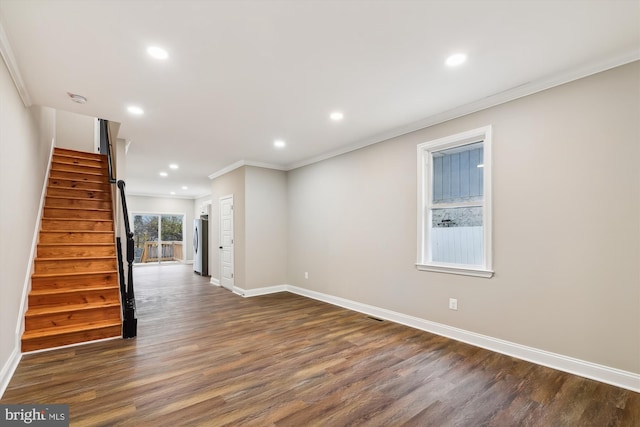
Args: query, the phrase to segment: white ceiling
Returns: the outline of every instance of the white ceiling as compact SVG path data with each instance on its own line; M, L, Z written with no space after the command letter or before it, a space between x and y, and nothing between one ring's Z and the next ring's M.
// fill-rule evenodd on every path
M0 20L31 103L121 122L120 137L131 141L128 157L127 186L129 193L194 197L210 192L208 176L242 160L288 169L420 127L500 99L500 94L522 93L640 58L640 1L307 1L140 1L0 0ZM469 61L454 70L443 64L448 55L465 51ZM148 45L160 45L169 51L169 59L161 62L146 55ZM70 101L66 92L84 95L89 101L81 106ZM125 108L131 104L142 106L146 114L135 118ZM337 124L327 117L334 110L344 111L345 119ZM286 141L287 147L279 151L272 146L277 137ZM181 165L177 171L168 170L169 162ZM169 172L169 178L158 177L161 170Z

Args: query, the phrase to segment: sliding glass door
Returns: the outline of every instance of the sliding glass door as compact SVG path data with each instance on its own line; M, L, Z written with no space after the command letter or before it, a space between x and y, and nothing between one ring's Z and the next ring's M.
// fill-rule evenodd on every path
M184 234L184 215L176 214L141 214L133 213L135 256L135 263L142 263L180 262L184 261L184 244L183 240Z

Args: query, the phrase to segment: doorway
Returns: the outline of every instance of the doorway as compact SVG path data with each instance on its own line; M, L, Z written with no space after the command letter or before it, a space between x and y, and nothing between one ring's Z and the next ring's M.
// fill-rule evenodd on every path
M133 213L134 235L134 262L140 264L171 262L184 262L184 214L152 214Z

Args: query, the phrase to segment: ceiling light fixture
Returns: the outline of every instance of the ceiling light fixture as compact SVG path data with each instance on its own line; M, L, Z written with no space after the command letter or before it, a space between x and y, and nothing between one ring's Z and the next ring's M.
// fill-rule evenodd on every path
M275 140L273 144L275 148L284 148L286 145L285 141L281 140Z
M168 173L163 171L159 172L159 175L162 177L167 177L168 175Z
M342 112L336 111L337 112L332 112L330 115L331 120L335 121L339 121L343 119L344 118L344 114Z
M147 48L147 53L154 58L162 60L164 60L168 58L168 53L165 49L155 46L151 46Z
M129 113L136 115L140 115L144 114L144 110L141 108L137 106L129 106L127 109Z
M188 190L188 188L189 187L185 186L180 187L183 189L181 190Z
M462 53L458 53L450 56L446 59L446 65L450 67L454 67L460 65L465 62L467 58L466 54Z
M169 195L174 195L177 193L173 191L169 193L171 194Z
M87 102L87 98L81 95L76 94L68 92L67 93L67 94L70 98L73 101L80 104L84 104Z
M180 167L176 164L170 164L169 167L170 169L174 169L174 170L179 168Z

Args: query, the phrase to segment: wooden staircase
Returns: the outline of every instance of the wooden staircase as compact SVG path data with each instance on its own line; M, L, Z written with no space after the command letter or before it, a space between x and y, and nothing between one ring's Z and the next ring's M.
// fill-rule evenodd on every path
M32 286L28 300L28 309L25 315L25 331L22 337L22 352L56 347L99 339L122 336L121 306L118 281L113 214L106 156L63 149L55 148L47 190L32 278Z

